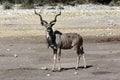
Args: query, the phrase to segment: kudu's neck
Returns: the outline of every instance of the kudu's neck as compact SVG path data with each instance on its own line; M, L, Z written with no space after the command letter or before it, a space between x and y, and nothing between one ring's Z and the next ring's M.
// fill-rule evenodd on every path
M56 44L55 41L55 36L53 30L49 32L47 32L46 37L47 37L47 41L50 47L51 45L51 47L54 46Z

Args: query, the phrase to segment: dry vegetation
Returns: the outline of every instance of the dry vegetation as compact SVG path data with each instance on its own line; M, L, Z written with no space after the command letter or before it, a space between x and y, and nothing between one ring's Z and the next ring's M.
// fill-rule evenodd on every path
M82 35L83 36L97 36L95 37L99 36L97 37L102 36L119 36L120 34L120 29L94 29L96 30L92 29L71 29L73 30L69 29L65 29L67 30L61 29L58 30L65 33L78 33ZM45 35L45 31L43 30L0 30L0 37L13 37L11 36L16 37L25 36L23 37L32 36L41 36Z
M93 5L83 5L79 7L81 8L75 7L77 8L70 7L72 8L67 7L66 10L62 10L62 15L58 17L58 20L55 26L54 25L54 30L59 30L64 33L68 33L67 32L71 33L75 33L75 32L80 34L83 36L93 36L97 37L102 36L107 37L120 36L120 22L119 24L120 16L120 12L119 7L110 7L110 8L107 6L97 6L99 7L98 9ZM40 25L39 17L34 14L34 10L32 9L30 10L3 10L0 17L0 37L19 37L24 36L22 37L33 36L41 36L45 35L45 28ZM55 16L54 10L44 10L42 14L44 20L50 21L54 19L54 14ZM81 7L86 7L87 10L86 10L83 8ZM106 7L105 8L105 9L102 8ZM55 11L57 14L56 10ZM90 7L92 8L89 8Z

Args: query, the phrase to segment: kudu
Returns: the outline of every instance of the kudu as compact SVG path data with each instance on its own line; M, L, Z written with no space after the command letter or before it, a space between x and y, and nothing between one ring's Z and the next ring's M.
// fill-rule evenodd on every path
M41 14L37 13L35 9L34 10L35 14L39 16L40 17L41 25L44 26L45 26L46 30L46 38L48 45L49 48L50 46L53 50L54 58L53 58L54 60L52 70L53 71L55 70L56 60L58 57L59 66L58 70L60 71L61 69L61 65L60 61L61 55L61 49L69 49L74 48L76 49L77 57L77 64L75 68L76 69L78 69L79 65L80 57L82 54L84 63L84 68L86 68L86 62L84 54L83 45L83 39L79 34L75 33L66 33L64 34L59 31L53 31L52 26L53 28L53 24L54 26L57 20L57 18L60 14L61 16L61 10L60 13L56 15L54 20L49 23L47 21L43 20Z

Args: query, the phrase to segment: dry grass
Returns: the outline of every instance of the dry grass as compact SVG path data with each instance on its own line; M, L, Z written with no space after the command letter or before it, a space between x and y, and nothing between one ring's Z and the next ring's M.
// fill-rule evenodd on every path
M113 36L120 35L120 29L71 29L73 30L69 29L65 30L63 29L58 30L64 33L77 33L82 35L83 36ZM13 37L28 36L38 36L45 35L45 31L43 30L0 30L0 37Z
M110 10L104 11L100 10L102 11L85 12L79 12L81 13L76 12L68 13L64 13L59 17L58 18L59 21L56 24L54 28L55 28L60 31L64 33L78 33L82 35L83 36L111 36L120 35L120 28L118 28L120 24L119 25L119 21L120 11ZM36 36L45 35L45 31L43 26L42 28L40 25L39 17L37 16L33 13L29 14L8 14L10 15L1 14L0 19L0 37L21 36ZM50 21L54 19L54 14L50 15L51 14L42 14L43 18L49 22ZM111 29L103 28L99 29L98 30L99 26L103 26L107 27L112 26L112 28ZM96 30L96 28L88 29L90 28L92 28L89 26L98 26ZM83 29L80 27L84 27L82 26L87 26L87 28ZM109 16L112 22L110 24L109 18L108 20ZM103 21L105 15L107 15L106 19L104 20ZM118 19L113 20L111 19L114 17ZM114 28L114 25L111 25L114 23L117 28ZM95 22L96 21L98 22Z

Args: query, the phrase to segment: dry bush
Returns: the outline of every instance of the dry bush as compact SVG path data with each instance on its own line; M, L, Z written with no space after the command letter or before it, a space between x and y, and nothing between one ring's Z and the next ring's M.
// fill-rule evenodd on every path
M7 1L6 1L3 6L4 9L12 9L13 8L13 4Z

